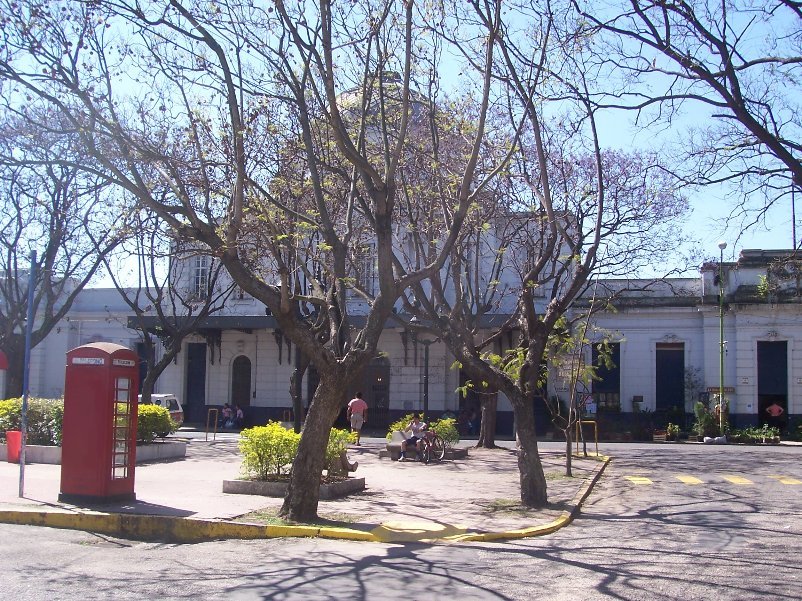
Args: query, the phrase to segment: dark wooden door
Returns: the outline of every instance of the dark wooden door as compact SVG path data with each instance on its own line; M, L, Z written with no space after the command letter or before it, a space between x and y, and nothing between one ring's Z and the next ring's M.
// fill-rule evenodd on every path
M232 405L239 405L243 408L250 406L251 392L251 362L249 358L243 355L236 357L232 365L231 396L231 401Z
M668 422L685 427L685 407L684 366L685 356L683 343L672 343L668 344L657 344L656 355L655 399L656 403L655 424L656 428L665 428Z
M207 345L203 343L188 343L187 348L186 386L185 384L186 396L184 401L185 421L204 424L206 420L206 363Z
M786 341L757 341L758 401L758 415L760 424L768 423L782 428L788 411L788 358ZM783 419L773 419L768 416L766 409L771 403L776 403L784 409Z

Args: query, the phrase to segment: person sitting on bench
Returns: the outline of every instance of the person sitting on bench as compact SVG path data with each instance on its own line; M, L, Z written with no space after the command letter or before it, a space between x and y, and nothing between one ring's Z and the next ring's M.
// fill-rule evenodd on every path
M423 431L427 428L426 424L420 420L420 417L416 412L413 416L412 420L405 430L411 432L411 436L403 441L401 444L401 451L399 461L406 461L405 453L408 446L410 445L417 450L417 441L421 439Z

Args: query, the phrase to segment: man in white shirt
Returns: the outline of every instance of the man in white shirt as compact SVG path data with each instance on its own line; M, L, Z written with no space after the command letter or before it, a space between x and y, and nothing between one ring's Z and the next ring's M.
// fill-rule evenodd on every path
M417 441L421 439L423 431L426 429L426 424L420 420L420 416L416 413L413 417L406 430L411 432L411 436L403 441L401 444L401 451L399 461L405 461L406 459L405 454L406 450L409 445L417 449Z

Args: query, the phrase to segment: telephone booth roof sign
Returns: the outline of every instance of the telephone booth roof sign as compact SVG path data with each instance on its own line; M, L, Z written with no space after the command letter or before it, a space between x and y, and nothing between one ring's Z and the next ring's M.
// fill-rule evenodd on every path
M81 346L68 352L69 355L80 348L83 354L88 349L95 349L99 351L103 354L111 356L120 351L133 352L128 348L119 344L108 342L93 342Z

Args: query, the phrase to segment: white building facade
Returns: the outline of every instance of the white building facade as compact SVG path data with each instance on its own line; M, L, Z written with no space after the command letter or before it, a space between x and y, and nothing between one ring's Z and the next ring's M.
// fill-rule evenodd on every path
M721 265L724 304L719 303L718 263L703 264L698 277L659 281L605 281L596 295L612 294L615 311L596 312L592 322L613 344L614 367L600 369L599 379L590 385L598 420L626 429L647 415L654 426L669 420L691 426L694 402L718 395L722 349L724 393L730 404L731 421L737 428L766 422L766 406L777 401L790 419L802 418L802 302L799 280L787 251L742 251L738 261ZM175 393L183 403L187 422L205 423L209 410L230 402L243 406L249 424L291 419L290 379L297 361L295 346L284 336L261 302L242 294L235 294L223 312L209 317L199 332L184 341L182 351L157 381L155 392ZM343 407L356 390L362 390L369 405L368 427L380 429L406 413L422 410L428 404L430 418L446 412L467 414L478 409L476 398L463 398L457 391L465 379L440 341L417 340L400 326L389 323L379 342L379 354L355 386L343 396ZM94 341L115 342L144 353L139 332L131 326L130 313L115 289L85 289L68 315L31 354L31 395L55 398L63 394L65 354L71 348ZM504 397L499 399L498 433L513 433L512 409ZM302 394L307 405L317 384L313 368L304 377ZM548 418L538 398L534 405L541 433L546 430ZM549 382L549 396L568 398L555 379ZM586 362L595 360L592 345L584 351ZM722 348L720 326L723 313L724 343Z

